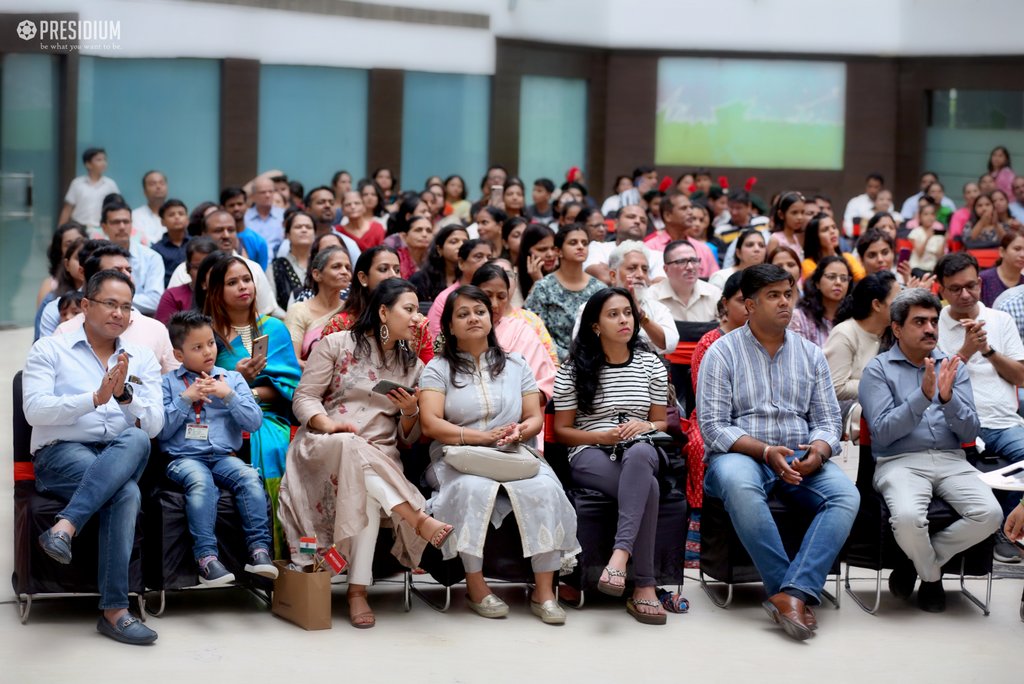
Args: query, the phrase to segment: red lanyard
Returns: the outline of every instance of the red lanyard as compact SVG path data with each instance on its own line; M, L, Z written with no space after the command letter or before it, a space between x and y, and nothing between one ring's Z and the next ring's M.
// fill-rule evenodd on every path
M196 424L201 424L201 418L202 402L194 402L192 405L195 412L196 418ZM188 389L190 383L187 378L184 374L182 377L186 389Z

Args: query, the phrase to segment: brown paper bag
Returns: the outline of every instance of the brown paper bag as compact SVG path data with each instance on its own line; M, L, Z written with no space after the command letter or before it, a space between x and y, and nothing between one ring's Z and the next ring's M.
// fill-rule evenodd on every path
M272 612L307 630L331 629L331 572L310 572L312 565L304 571L289 570L287 561L275 560L274 564L279 568L279 577L275 580L272 604Z

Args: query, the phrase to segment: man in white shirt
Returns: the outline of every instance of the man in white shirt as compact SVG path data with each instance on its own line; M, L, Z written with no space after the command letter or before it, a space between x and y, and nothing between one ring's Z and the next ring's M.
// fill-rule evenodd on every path
M118 186L111 178L104 176L108 163L106 152L101 148L88 148L83 153L82 159L87 171L86 175L76 177L71 183L64 199L64 203L58 222L58 226L73 219L89 228L91 236L96 237L100 223L103 198L112 193L120 193Z
M844 212L843 225L845 236L851 239L854 235L853 226L855 220L874 214L875 199L884 186L884 179L881 174L873 172L867 175L864 193L853 198L848 202Z
M221 251L238 256L238 240L235 221L231 214L223 209L216 209L204 218L204 234L214 240L218 245ZM283 320L286 312L278 306L274 292L263 269L257 263L240 256L251 271L256 293L257 312L262 315L271 315ZM173 272L167 288L183 285L192 282L187 270L187 263L182 262Z
M601 205L601 213L606 216L612 215L630 205L640 205L643 197L648 191L655 188L658 182L657 170L650 166L640 166L633 170L633 186L622 193L608 197Z
M124 204L107 204L102 211L101 226L107 238L115 244L129 251L131 257L132 275L136 288L134 304L144 314L151 315L155 312L160 298L164 291L165 273L163 258L155 251L131 240L133 226L129 207Z
M148 246L156 244L163 236L165 229L159 215L159 210L168 197L168 184L164 174L156 170L150 170L143 176L142 183L146 203L132 211L132 223L142 244Z
M642 241L647 232L647 213L638 205L634 204L623 207L616 218L615 242L590 242L588 256L583 265L585 272L607 284L613 283L609 260L612 253L618 245L626 241ZM650 278L655 281L662 280L665 276L661 251L648 249L647 254Z
M664 254L666 279L654 285L651 289L652 295L667 308L675 321L686 322L705 322L718 320L718 303L722 295L722 290L698 278L700 261L695 248L688 240L676 240L666 245Z
M938 348L949 356L958 355L966 363L980 424L979 435L984 442L986 451L995 452L1013 461L1024 461L1024 419L1017 412L1017 387L1024 385L1024 348L1014 320L1008 313L988 308L980 301L981 285L976 258L964 251L944 256L937 264L935 270L943 298L949 302L939 316ZM1012 543L1000 536L996 544L995 557L1002 562L1017 563L1021 559ZM1005 502L1005 496L1004 501L1004 514L1009 512Z

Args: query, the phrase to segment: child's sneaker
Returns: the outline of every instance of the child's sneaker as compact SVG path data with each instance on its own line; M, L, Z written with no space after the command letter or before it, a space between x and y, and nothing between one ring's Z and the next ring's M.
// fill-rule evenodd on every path
M199 561L200 570L199 575L199 580L202 585L214 587L223 586L231 583L235 581L235 576L230 572L226 568L215 556L209 556Z
M250 557L250 563L246 564L244 568L246 572L254 574L271 579L276 579L279 573L278 569L272 562L268 552L263 549L258 549L253 551Z

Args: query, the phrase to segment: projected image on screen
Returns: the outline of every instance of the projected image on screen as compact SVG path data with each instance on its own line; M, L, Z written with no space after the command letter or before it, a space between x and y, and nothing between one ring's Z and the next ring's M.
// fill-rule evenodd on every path
M656 164L725 167L842 169L844 145L845 65L840 63L702 58L664 58L659 60L655 160Z

